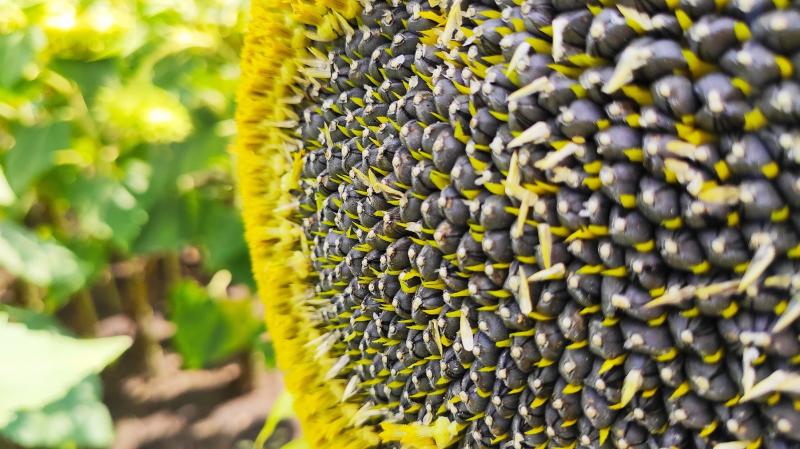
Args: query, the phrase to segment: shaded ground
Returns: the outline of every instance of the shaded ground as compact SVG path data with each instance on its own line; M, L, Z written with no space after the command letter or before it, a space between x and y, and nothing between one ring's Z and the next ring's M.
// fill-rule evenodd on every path
M103 377L105 386L104 401L109 407L115 422L117 435L113 449L223 449L250 448L262 426L269 410L283 388L281 379L277 371L258 370L251 380L242 377L242 364L232 362L209 370L185 371L180 369L180 356L164 348L162 354L158 356L155 374L148 379L137 364L135 353L128 353L117 363L106 371ZM100 321L99 335L135 334L135 324L124 315L116 315ZM291 438L293 431L290 423L284 423L267 443L267 448L276 449ZM157 315L153 321L152 332L163 343L173 333L170 324Z

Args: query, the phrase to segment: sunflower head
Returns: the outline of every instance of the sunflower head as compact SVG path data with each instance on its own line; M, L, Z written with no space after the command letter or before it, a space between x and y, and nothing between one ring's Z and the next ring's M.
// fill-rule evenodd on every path
M800 315L800 106L794 65L800 45L800 14L786 2L499 0L289 1L256 1L243 56L243 78L239 95L237 151L248 239L267 320L306 435L314 448L513 449L789 448L800 444L800 349L797 319Z
M135 18L126 3L113 1L97 1L86 7L82 7L78 2L67 0L54 0L45 3L42 17L40 22L49 42L48 47L53 54L61 58L89 60L118 56L125 52L125 47L135 40L131 33L135 25Z
M0 2L0 35L9 34L22 29L27 25L27 18L23 10L12 0L4 0Z
M148 83L135 83L130 85L106 87L101 90L96 101L95 109L97 117L103 124L108 134L126 144L149 143L163 143L180 142L188 136L192 129L191 118L186 108L174 94Z

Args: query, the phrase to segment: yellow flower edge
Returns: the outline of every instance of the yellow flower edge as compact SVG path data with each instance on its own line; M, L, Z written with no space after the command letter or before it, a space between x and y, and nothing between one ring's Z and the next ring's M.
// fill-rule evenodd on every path
M293 211L290 190L299 185L300 159L289 152L295 143L285 124L296 119L292 106L284 100L300 92L299 85L310 80L303 70L303 61L311 57L307 47L311 39L330 39L337 34L338 15L351 18L359 12L360 5L352 0L293 2L277 0L255 0L252 6L252 20L242 53L242 78L238 93L238 137L235 149L246 230L255 276L265 307L266 320L276 349L278 366L283 371L287 388L294 398L296 411L306 439L313 448L367 448L381 443L375 428L356 426L356 405L340 402L346 386L341 380L325 379L325 374L335 361L315 354L316 338L321 337L311 324L304 301L309 295L310 261L300 227L290 220ZM310 32L308 24L317 29L316 33Z
M404 424L382 421L380 425L364 424L373 416L369 407L344 401L346 381L325 376L337 361L318 349L324 346L325 337L313 326L311 317L314 307L306 301L312 297L310 251L300 226L291 220L298 204L290 192L300 186L301 152L295 150L301 143L292 133L299 121L293 105L304 87L326 77L317 70L324 55L308 50L312 41L329 41L346 33L347 23L362 11L358 0L255 0L252 5L251 22L242 53L242 74L238 94L236 157L246 234L259 293L265 306L265 318L275 347L278 366L284 374L287 389L294 397L295 409L306 439L314 449L362 449L379 447L388 442L406 449L439 449L451 446L464 426L441 417L431 424L414 423Z

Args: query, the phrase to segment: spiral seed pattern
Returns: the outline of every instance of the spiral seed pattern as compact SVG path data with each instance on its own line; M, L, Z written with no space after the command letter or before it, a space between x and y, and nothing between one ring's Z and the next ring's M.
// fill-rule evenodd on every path
M309 68L323 81L308 83L297 99L301 188L294 192L315 275L313 297L306 302L322 335L315 351L337 360L326 376L348 381L342 401L361 406L361 425L380 425L406 447L415 447L414 437L401 429L433 429L437 448L522 448L717 449L800 448L800 344L799 340L800 174L800 6L785 0L586 0L366 1L359 17L341 24L345 32L335 40L316 43Z

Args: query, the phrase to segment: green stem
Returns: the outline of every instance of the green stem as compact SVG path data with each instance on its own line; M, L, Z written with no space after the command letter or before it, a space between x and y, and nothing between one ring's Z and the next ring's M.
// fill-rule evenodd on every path
M20 279L18 279L15 284L15 289L18 301L24 308L35 311L44 311L45 306L40 289L36 286L30 283Z
M132 77L133 82L149 82L152 77L155 65L160 61L174 52L173 45L168 43L161 46L143 58L137 70Z
M163 259L163 266L165 290L168 293L182 278L182 274L180 256L174 252L168 252Z
M130 276L127 282L126 295L128 311L137 324L138 331L134 349L141 355L140 359L147 375L154 376L157 372L162 353L161 346L152 332L153 312L149 299L145 268L146 264L141 261L128 262L132 264Z
M87 289L82 289L73 296L70 306L73 314L72 326L78 335L84 337L90 337L95 335L96 327L98 319L97 314L91 295Z
M258 375L258 366L256 354L252 350L247 350L238 356L238 362L241 371L235 385L238 393L245 394L255 389Z
M105 305L108 307L111 313L120 313L123 309L121 296L114 277L110 270L105 270L101 276L101 280L97 286L100 292L100 296Z

